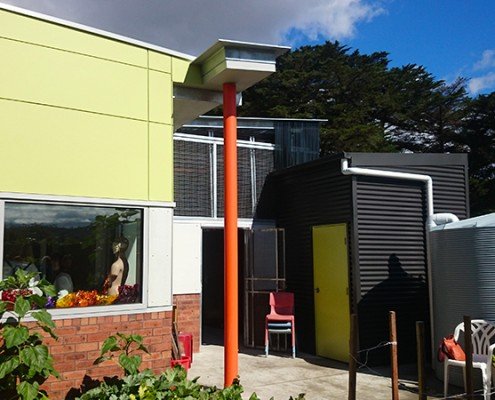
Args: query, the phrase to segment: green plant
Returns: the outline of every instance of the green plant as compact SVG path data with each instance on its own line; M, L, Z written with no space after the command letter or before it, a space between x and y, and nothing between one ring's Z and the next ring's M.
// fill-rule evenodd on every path
M105 361L113 359L118 355L118 363L123 370L125 375L122 379L112 378L107 378L96 387L87 391L80 396L77 400L183 400L242 400L243 389L238 380L234 381L233 385L224 389L201 385L197 382L199 378L188 380L186 372L182 367L177 366L158 375L147 369L139 373L138 369L141 363L141 356L130 354L136 351L143 351L148 353L141 336L118 333L105 339L101 351L101 356L96 359L94 365ZM260 400L254 392L248 400ZM290 400L303 400L305 395L300 395L295 399L291 397Z
M59 377L53 366L53 360L49 353L48 347L43 344L43 337L39 330L47 332L52 338L58 339L54 332L55 325L45 307L48 297L56 295L54 287L45 280L36 281L37 273L28 273L19 269L12 275L0 282L0 289L2 293L0 303L0 318L5 319L0 328L0 391L5 399L20 399L25 400L48 399L46 392L40 389L41 384L51 375ZM28 317L33 318L35 324L27 325L22 322Z
M142 372L124 377L122 380L115 382L103 382L100 386L89 391L82 395L78 400L99 400L108 399L131 400L161 400L184 399L221 400L241 400L242 388L237 381L230 387L226 389L220 390L214 387L205 387L197 383L197 378L191 380L187 380L185 370L181 367L177 367L170 369L159 375L155 375L149 369ZM251 397L250 400L258 400L257 397Z
M142 336L132 334L128 335L120 333L115 334L117 335L112 335L104 341L101 351L101 355L94 362L94 364L99 364L108 360L115 360L115 355L119 353L117 363L123 370L125 376L139 373L139 367L142 361L141 357L138 355L132 355L130 354L136 351L143 351L149 354L148 350L144 345Z
M182 367L177 366L172 369L169 369L159 375L153 374L150 370L146 370L140 373L127 376L120 380L103 382L96 388L90 390L82 395L78 400L103 400L107 399L130 400L191 400L195 399L204 400L242 400L243 389L238 380L234 381L233 385L224 389L201 385L197 382L198 378L187 380L186 372ZM248 400L261 400L254 392ZM296 398L290 398L290 400L303 400L305 395L300 395Z

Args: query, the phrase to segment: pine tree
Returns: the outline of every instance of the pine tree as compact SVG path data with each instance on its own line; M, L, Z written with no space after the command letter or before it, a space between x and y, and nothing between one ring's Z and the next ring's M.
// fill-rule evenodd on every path
M461 137L461 143L467 146L469 153L470 193L470 199L472 214L477 215L495 211L495 91L488 95L481 95L469 102L466 111L466 117L464 121Z

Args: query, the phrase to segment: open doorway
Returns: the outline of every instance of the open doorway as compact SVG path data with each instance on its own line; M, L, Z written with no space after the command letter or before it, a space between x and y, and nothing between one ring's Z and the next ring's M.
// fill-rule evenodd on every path
M248 241L248 255L246 263L245 276L244 339L244 346L250 347L264 348L265 324L265 317L270 311L269 302L270 292L276 292L285 290L285 230L272 227L262 227L255 228L249 232Z
M203 344L214 344L223 345L224 313L224 228L203 228L202 249L202 287L201 340ZM245 229L238 229L238 260L239 270L238 274L239 296L238 302L239 306L239 337L242 338L244 315L243 311L244 299L244 272L246 263L245 258L246 253L245 248Z

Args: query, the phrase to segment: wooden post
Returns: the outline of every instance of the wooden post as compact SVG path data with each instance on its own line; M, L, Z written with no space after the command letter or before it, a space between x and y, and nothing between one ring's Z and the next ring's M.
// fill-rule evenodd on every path
M425 358L424 335L424 321L417 321L416 324L417 355L418 371L418 400L427 400L426 390L425 363Z
M349 379L348 396L348 400L356 400L357 367L358 347L358 329L357 314L351 314L350 337L349 350L350 348L349 369Z
M398 383L398 366L397 343L396 320L396 315L394 311L389 311L389 318L390 338L389 340L391 344L391 353L392 389L392 400L399 400Z
M473 399L473 375L472 371L473 367L473 360L472 356L473 354L472 343L472 339L471 320L470 316L464 316L464 333L465 345L464 347L466 356L465 367L465 380L467 399Z

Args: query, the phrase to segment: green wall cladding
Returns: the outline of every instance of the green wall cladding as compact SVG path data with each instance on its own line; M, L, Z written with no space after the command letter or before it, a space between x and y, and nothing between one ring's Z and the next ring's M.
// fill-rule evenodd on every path
M0 52L2 59L0 66L0 160L0 191L55 195L64 195L159 201L173 201L173 82L180 82L184 77L189 61L113 39L5 10L0 10ZM175 75L172 65L180 65Z

